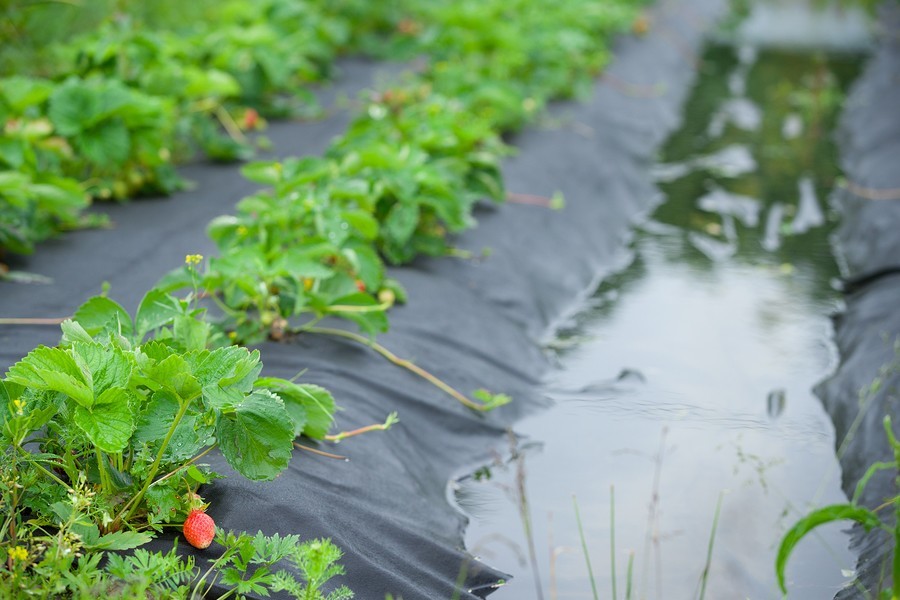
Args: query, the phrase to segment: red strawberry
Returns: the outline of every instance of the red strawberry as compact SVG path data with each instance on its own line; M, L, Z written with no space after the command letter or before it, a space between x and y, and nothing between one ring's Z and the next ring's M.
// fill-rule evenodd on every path
M366 292L366 286L364 282L360 279L355 279L355 284L359 292Z
M186 540L194 547L200 549L206 549L211 543L215 534L215 524L213 519L203 511L194 509L190 512L183 526L183 533Z
M244 130L250 130L255 129L259 121L259 114L256 110L252 108L248 108L244 114L243 125Z

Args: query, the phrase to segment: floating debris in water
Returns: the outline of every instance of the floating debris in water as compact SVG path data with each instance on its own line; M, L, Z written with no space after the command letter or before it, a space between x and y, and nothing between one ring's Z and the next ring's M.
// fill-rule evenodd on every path
M767 412L770 418L775 419L782 415L786 405L786 392L782 387L769 392L767 396Z

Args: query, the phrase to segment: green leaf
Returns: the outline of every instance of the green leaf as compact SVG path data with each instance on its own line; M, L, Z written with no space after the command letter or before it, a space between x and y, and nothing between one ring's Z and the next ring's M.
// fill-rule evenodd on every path
M117 167L123 165L129 157L131 146L130 134L125 124L119 119L104 121L103 122L83 132L76 138L78 148L83 156L94 165L104 168Z
M824 524L842 520L851 520L859 523L868 531L882 525L878 515L868 509L848 504L838 504L828 506L812 511L795 524L783 537L778 552L776 560L776 574L779 586L782 592L786 594L785 573L786 565L789 557L796 545L811 531L817 527Z
M281 163L273 161L269 162L256 162L245 165L241 168L241 172L244 177L254 182L266 185L275 185L281 180L283 169Z
M84 360L91 373L94 395L99 396L110 388L115 387L123 388L127 386L132 372L132 363L122 350L114 346L107 346L94 342L89 343L76 343L73 347L73 351Z
M368 212L360 210L355 210L351 211L343 211L340 216L363 236L365 240L373 240L377 237L379 229L378 221Z
M127 445L135 426L134 419L129 402L131 394L127 389L117 388L111 388L98 398L97 403L90 409L78 406L74 412L73 418L77 426L83 430L91 442L100 450L112 453L121 452Z
M374 248L368 244L358 243L350 243L344 253L353 264L358 278L362 280L368 290L377 290L381 286L384 275L384 266L380 258Z
M280 255L273 265L274 269L298 279L307 278L324 279L334 276L335 270L322 264L319 258L312 257L302 248L291 248Z
M170 294L155 288L146 293L141 301L135 317L135 338L139 342L151 331L160 327L171 324L174 318L184 313L180 301Z
M146 533L131 531L120 531L100 536L96 542L88 546L88 549L96 551L99 550L109 550L118 551L129 550L144 545L153 539L153 536Z
M210 325L206 322L187 315L175 317L173 331L175 339L181 343L188 351L195 351L205 349L208 339L210 330Z
M307 424L306 395L300 390L298 385L285 379L277 378L259 378L256 383L257 388L264 389L274 393L280 397L284 403L285 408L293 422L295 438L302 435Z
M181 356L176 354L172 354L161 361L143 365L143 375L149 380L149 384L156 389L165 389L174 393L183 400L194 398L201 390L201 386L192 373L191 365Z
M83 83L74 79L70 79L54 91L50 98L48 115L59 134L66 136L74 136L80 133L84 125L92 120L100 109L100 100L98 94Z
M280 398L266 391L258 390L249 395L235 410L233 414L221 415L217 425L217 438L223 454L230 465L247 478L253 480L270 480L275 478L288 464L292 454L294 436L292 422Z
M419 221L419 206L416 204L398 203L391 208L384 222L384 234L394 243L401 246L407 243L414 233Z
M149 443L161 441L165 436L179 409L179 401L170 391L162 390L153 393L146 405L146 409L139 415L133 437L134 443Z
M181 505L181 502L173 488L169 486L157 485L149 488L146 494L147 507L153 522L169 522L175 518Z
M94 341L92 337L88 334L80 324L70 319L67 319L61 323L61 329L63 333L61 345L65 346L69 346L76 342L89 343L93 343Z
M322 439L326 436L332 425L336 408L334 399L330 392L324 388L313 384L296 384L299 400L304 406L307 418L302 434L314 439Z
M8 370L7 379L23 386L41 390L53 390L67 395L84 407L89 407L95 402L91 383L88 379L90 374L83 371L72 356L65 349L40 346Z
M41 104L49 97L54 88L54 84L46 80L15 76L2 80L0 84L0 92L14 112L23 113L27 108Z
M129 314L123 307L114 301L103 296L95 296L83 304L74 314L73 320L79 323L88 334L95 337L102 333L114 333L128 336L133 332L133 325Z

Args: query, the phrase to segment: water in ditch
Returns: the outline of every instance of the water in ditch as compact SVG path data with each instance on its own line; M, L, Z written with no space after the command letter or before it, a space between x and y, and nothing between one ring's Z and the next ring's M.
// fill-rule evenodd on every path
M700 79L687 105L684 126L667 143L654 173L665 200L636 232L631 265L603 284L586 310L550 346L560 366L544 385L555 406L517 424L508 448L452 485L451 498L470 519L465 541L472 554L515 577L490 597L502 600L593 598L591 578L601 598L697 598L705 584L706 599L780 598L773 565L781 536L808 508L843 501L832 425L811 388L834 367L829 315L841 305L834 283L839 274L827 240L835 219L826 199L838 176L832 130L843 96L860 65L861 55L813 53L732 44L711 46L704 55ZM829 598L851 578L854 561L843 526L824 527L800 545L788 564L789 597L800 600ZM577 522L578 514L591 566L587 565Z

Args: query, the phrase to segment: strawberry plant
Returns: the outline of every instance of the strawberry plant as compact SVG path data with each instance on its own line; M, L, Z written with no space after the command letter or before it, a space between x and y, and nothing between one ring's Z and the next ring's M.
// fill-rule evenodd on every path
M9 369L0 386L2 433L11 457L46 485L70 486L84 476L98 490L97 506L105 515L97 525L101 532L158 527L180 517L178 497L185 497L214 476L194 463L216 446L236 471L253 480L270 480L288 465L296 436L324 437L331 422L335 402L323 388L257 376L262 368L258 353L231 346L208 350L210 327L188 302L153 290L143 299L134 319L120 306L104 296L92 298L62 325L63 337L59 347L39 347ZM53 518L52 507L26 493L22 500L44 518ZM154 339L143 341L153 331ZM37 446L37 454L26 449Z

